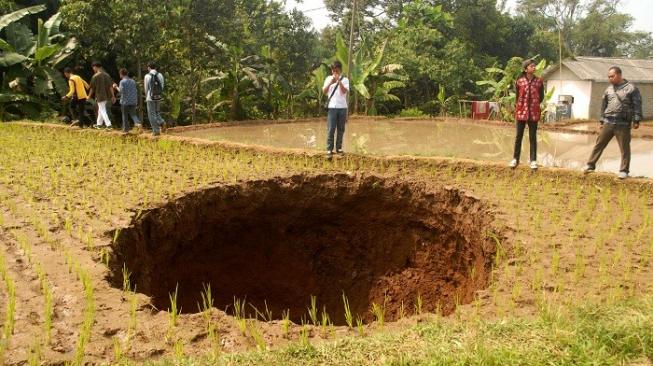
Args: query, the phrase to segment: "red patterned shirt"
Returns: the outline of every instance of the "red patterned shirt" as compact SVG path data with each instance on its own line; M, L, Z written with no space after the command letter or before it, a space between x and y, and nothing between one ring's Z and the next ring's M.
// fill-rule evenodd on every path
M541 109L540 105L544 98L544 84L542 79L535 76L530 80L524 75L517 79L515 84L516 94L516 104L515 119L518 121L539 121L541 114Z

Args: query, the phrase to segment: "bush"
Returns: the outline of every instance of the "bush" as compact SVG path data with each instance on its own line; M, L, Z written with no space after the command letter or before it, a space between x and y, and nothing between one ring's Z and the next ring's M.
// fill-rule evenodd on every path
M416 107L411 107L413 108L404 109L400 112L399 117L423 117L427 116L423 111Z

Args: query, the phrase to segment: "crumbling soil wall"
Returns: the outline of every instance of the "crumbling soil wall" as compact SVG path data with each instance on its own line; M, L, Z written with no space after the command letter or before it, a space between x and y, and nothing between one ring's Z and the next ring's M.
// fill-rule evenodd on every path
M457 303L471 302L475 291L487 286L496 244L488 233L492 231L493 215L481 201L455 189L379 177L338 174L310 176L303 175L214 187L189 194L159 208L146 211L120 232L113 248L111 282L121 287L123 264L131 273L130 281L137 291L149 295L157 309L169 309L169 295L178 286L178 304L184 312L197 312L203 288L210 283L216 307L233 312L234 298L247 300L247 312L268 308L277 320L287 308L293 321L308 320L307 311L311 295L316 296L318 310L326 309L333 323L344 324L343 293L347 296L352 312L367 322L374 318L369 310L372 304L385 305L386 320L397 319L402 305L410 314L419 295L425 311L441 310L444 314L450 313Z

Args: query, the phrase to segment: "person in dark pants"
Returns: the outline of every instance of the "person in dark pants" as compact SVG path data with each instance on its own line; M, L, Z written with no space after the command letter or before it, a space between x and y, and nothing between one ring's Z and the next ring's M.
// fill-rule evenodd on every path
M62 99L65 100L70 100L71 109L73 113L73 117L78 120L77 124L81 129L85 125L91 126L92 123L86 111L86 105L88 96L86 91L89 89L89 84L79 76L73 73L71 68L67 67L64 70L64 76L68 79L69 91Z
M608 78L610 83L603 95L600 121L601 130L589 159L583 171L587 173L594 171L597 163L603 151L613 137L616 137L621 153L621 163L618 178L623 179L628 178L631 155L630 147L631 137L631 128L637 129L642 118L642 99L638 88L622 77L622 69L613 65L608 71Z
M349 91L349 80L342 75L342 65L339 61L335 61L331 66L332 74L325 79L323 89L323 93L329 97L327 104L328 111L327 118L327 158L332 158L334 147L334 134L336 134L335 147L336 153L343 154L342 146L348 112L347 95Z
M128 133L131 128L129 118L131 117L139 133L142 129L140 120L137 114L138 94L138 89L135 81L129 76L129 71L125 68L120 68L119 73L121 80L118 85L114 83L113 86L120 94L120 103L122 116L123 130L124 133Z
M515 116L517 129L516 134L513 159L509 165L513 169L519 164L521 152L521 147L525 128L527 124L529 131L530 155L530 168L534 170L538 168L537 161L537 128L541 113L541 104L544 99L544 85L543 80L535 75L536 65L533 60L527 60L522 63L523 71L521 75L515 82L516 98L516 107Z

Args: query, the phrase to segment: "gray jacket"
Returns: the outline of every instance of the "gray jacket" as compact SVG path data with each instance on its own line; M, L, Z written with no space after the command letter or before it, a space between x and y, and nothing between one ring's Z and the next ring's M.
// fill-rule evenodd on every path
M604 93L602 100L601 117L601 123L606 123L622 125L629 125L633 122L639 122L642 118L642 100L638 88L626 80L622 84L615 86L610 84Z

